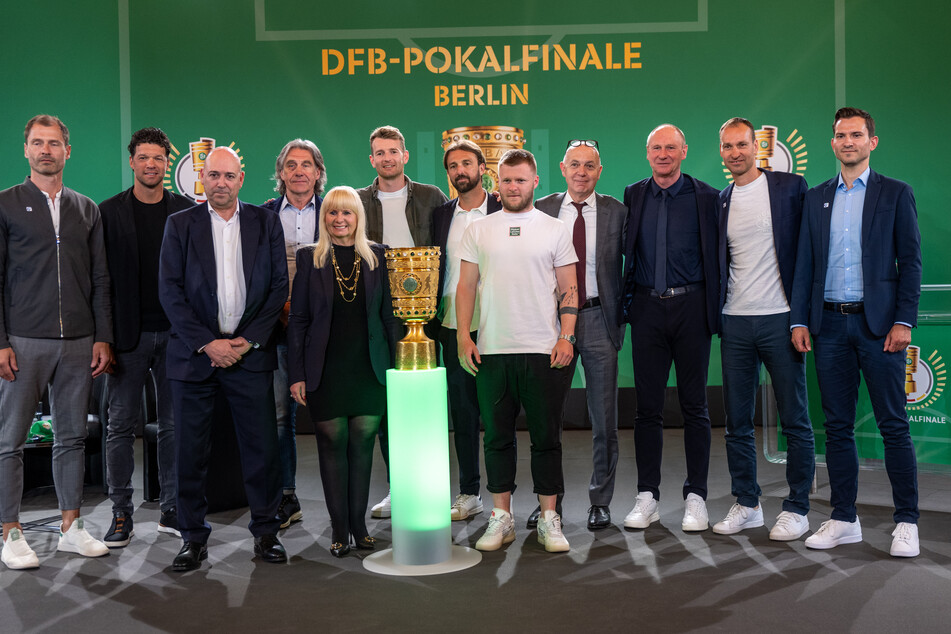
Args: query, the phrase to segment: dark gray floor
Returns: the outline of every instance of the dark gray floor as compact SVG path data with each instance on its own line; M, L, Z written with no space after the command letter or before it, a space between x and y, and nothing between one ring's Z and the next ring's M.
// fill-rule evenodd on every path
M501 551L487 554L477 567L448 575L408 578L381 576L364 571L358 555L336 560L328 552L330 530L320 486L313 436L301 437L298 487L305 518L281 536L292 561L284 567L253 561L245 511L211 515L210 560L198 572L173 575L167 569L181 542L156 531L157 506L145 503L134 513L136 535L130 546L97 561L55 552L56 535L34 531L27 534L42 563L35 571L0 571L0 631L116 632L281 631L383 632L506 631L791 631L949 631L951 585L951 493L947 476L921 475L921 557L898 560L888 556L892 528L890 491L884 472L864 471L860 474L859 509L866 541L828 551L807 551L802 540L788 544L769 542L766 527L727 537L707 532L689 535L681 532L682 433L667 430L660 523L640 532L618 528L634 501L633 432L621 431L621 460L613 511L614 527L594 533L585 529L590 443L588 431L565 432L565 531L573 549L567 554L546 554L523 522L532 507L527 435L520 434L519 490L516 496L517 540ZM731 503L722 432L715 428L708 505L712 523L723 517ZM784 467L761 461L760 472L768 527L781 507ZM101 538L111 519L111 504L98 490L89 489L84 511L93 533ZM821 467L810 519L814 530L829 516L827 475ZM455 543L472 546L485 527L487 512L470 521L452 523ZM56 500L51 492L26 500L23 521L50 515ZM386 494L381 461L376 462L370 503ZM386 547L389 540L389 520L370 520L370 530Z

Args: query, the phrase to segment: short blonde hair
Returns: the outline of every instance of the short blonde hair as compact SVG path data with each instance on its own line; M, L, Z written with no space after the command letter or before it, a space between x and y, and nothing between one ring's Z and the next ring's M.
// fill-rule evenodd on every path
M348 186L338 186L330 190L322 201L318 222L319 237L314 252L314 268L321 268L326 265L332 248L331 238L326 228L325 220L326 214L333 210L349 210L357 217L357 223L355 233L355 252L367 262L371 270L375 269L378 263L377 258L371 247L372 242L368 239L366 229L366 216L363 204L356 190Z

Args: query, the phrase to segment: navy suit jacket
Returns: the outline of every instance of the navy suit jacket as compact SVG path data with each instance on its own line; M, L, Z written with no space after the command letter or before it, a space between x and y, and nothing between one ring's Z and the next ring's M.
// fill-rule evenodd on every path
M911 187L905 183L870 171L863 209L861 242L862 250L864 313L869 330L876 336L884 337L896 321L916 326L922 273L922 266L916 204ZM831 218L834 196L838 181L838 176L806 192L794 278L791 323L807 325L814 336L821 332L826 275L828 264Z
M197 350L221 336L218 321L217 275L209 205L202 203L170 216L167 222L160 258L159 297L171 325L167 354L167 376L173 380L200 381L209 377L214 370L208 357ZM272 338L279 314L286 300L288 279L283 232L277 213L239 201L239 215L243 270L246 287L245 311L233 335L259 344L261 348L250 351L238 364L250 371L272 371L278 366Z
M305 381L307 391L316 390L322 378L333 313L334 294L338 292L332 265L329 261L320 269L315 269L313 259L314 247L305 247L297 251L297 272L293 286L287 330L288 352L288 384ZM371 244L378 261L376 268L371 270L365 259L361 261L360 280L365 293L370 354L370 361L379 382L385 385L385 371L393 367L396 342L401 336L401 322L394 316L383 245Z
M110 276L115 346L118 351L132 350L138 343L140 335L140 309L139 246L133 209L133 190L130 188L100 203L99 207L101 216ZM163 196L166 218L176 212L195 205L193 200L164 189Z
M765 175L768 187L773 238L783 288L787 302L791 302L793 281L804 198L808 188L804 177L788 173L761 170ZM734 186L733 182L720 193L719 240L718 256L720 271L720 290L719 309L721 312L725 303L728 284L730 255L727 240L727 230L730 206Z
M432 217L433 237L433 246L440 246L439 279L437 299L437 308L440 304L443 296L446 271L447 244L449 232L455 208L458 198L454 198L434 209ZM491 192L487 192L487 214L492 214L502 209L501 203Z
M622 264L622 255L627 211L621 202L612 197L596 193L596 275L598 296L601 302L601 310L607 332L615 349L620 350L623 343L625 329L618 319L623 269ZM548 215L557 218L559 214L567 192L553 193L534 202L535 206Z
M719 191L709 185L686 174L682 175L693 184L698 207L702 264L705 286L706 326L711 335L717 332L719 319L719 286L720 278L717 252L718 242L718 201ZM636 259L635 252L645 196L650 187L651 177L626 187L623 201L628 210L627 233L625 244L625 261L626 270L624 284L624 293L621 305L623 319L631 324L633 311L637 309L637 304L634 300Z

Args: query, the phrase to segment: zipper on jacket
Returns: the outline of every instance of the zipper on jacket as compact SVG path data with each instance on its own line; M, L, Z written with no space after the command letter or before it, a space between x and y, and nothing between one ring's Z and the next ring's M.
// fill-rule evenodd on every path
M59 234L57 232L56 237L57 276L58 288L58 309L59 315L60 337L64 337L63 315L62 306L62 288L61 267L60 246L61 242Z

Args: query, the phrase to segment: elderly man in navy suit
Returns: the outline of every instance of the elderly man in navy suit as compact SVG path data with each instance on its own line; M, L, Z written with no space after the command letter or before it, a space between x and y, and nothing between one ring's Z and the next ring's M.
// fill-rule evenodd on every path
M832 517L805 541L807 548L826 549L863 540L857 511L858 459L854 436L856 406L861 373L866 382L876 422L884 442L884 463L892 487L896 525L889 554L902 558L919 555L917 467L905 406L905 351L911 340L911 329L916 325L922 269L916 206L911 186L870 170L869 159L878 142L873 118L864 110L848 107L836 111L831 146L842 168L838 176L807 192L794 277L792 309L792 342L801 353L814 349L826 432L826 458L831 490Z
M584 367L587 407L592 430L593 471L589 485L589 506L587 527L592 530L604 529L611 524L610 503L613 496L618 455L617 422L617 390L618 354L624 339L624 325L619 325L618 314L622 276L622 246L627 215L625 206L613 197L594 193L603 168L596 140L569 140L560 168L566 181L567 191L548 195L535 203L538 209L561 220L571 228L574 247L579 260L576 266L580 306L576 332L576 355L568 373L572 375L579 355Z
M687 472L682 491L686 506L681 529L690 532L708 529L706 502L711 432L706 393L706 384L712 333L717 331L719 284L717 253L718 190L682 172L680 163L688 156L684 132L669 123L655 127L647 139L647 157L653 176L626 187L623 201L629 210L625 250L626 271L622 313L631 324L633 364L637 401L634 441L638 475L636 505L623 521L626 528L645 528L659 519L664 400L671 363L676 367L678 395L684 422L684 444Z
M463 520L484 510L481 496L480 459L480 420L475 378L459 364L455 304L456 287L459 281L460 261L459 248L465 231L470 224L500 210L503 206L497 197L488 193L483 186L486 163L481 147L465 138L449 145L444 154L444 167L459 196L434 209L432 220L435 245L440 247L440 283L437 318L438 327L438 340L443 350L443 359L447 374L449 404L453 426L453 437L459 468L459 493L450 508L451 520ZM477 310L472 321L472 338L477 339L479 318Z
M321 152L313 142L298 138L285 144L276 159L274 180L276 191L281 195L266 202L261 206L278 214L283 231L289 277L289 291L296 273L296 253L302 246L317 243L319 226L318 218L327 177ZM302 519L301 505L296 495L296 473L297 461L296 438L296 402L291 398L288 379L288 348L286 337L290 300L289 295L283 309L277 344L278 367L273 376L282 486L282 495L278 510L282 530Z
M211 428L217 394L226 398L233 418L251 515L250 530L254 537L254 554L266 562L285 563L286 554L276 535L280 523L276 515L281 494L279 475L272 373L277 364L272 338L287 292L287 271L283 234L279 218L270 211L237 200L244 177L239 156L228 147L218 147L208 155L200 177L209 201L174 214L168 220L160 256L159 297L172 326L167 351L167 375L171 379L178 465L178 519L184 545L172 564L175 571L195 570L207 556L207 542L211 529L204 519L207 508L205 492Z
M720 193L719 243L722 371L727 418L726 445L733 495L737 499L724 519L712 526L715 533L730 534L765 525L763 512L759 502L761 491L756 478L757 455L754 430L754 415L760 368L764 363L771 377L783 432L787 440L786 478L790 490L769 536L772 540L793 541L808 531L809 492L814 473L814 438L808 414L804 354L794 348L789 339L789 306L806 181L799 175L756 168L756 141L752 122L738 117L727 120L720 129L720 154L734 181Z

